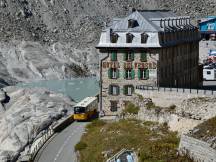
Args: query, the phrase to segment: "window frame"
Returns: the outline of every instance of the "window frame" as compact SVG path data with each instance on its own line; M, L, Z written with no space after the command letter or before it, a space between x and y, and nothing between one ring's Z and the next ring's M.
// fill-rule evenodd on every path
M148 80L149 78L149 69L147 68L139 68L139 72L140 74L139 79L142 80Z
M142 33L141 36L141 44L146 44L148 40L149 36L147 33Z
M140 61L143 62L147 62L147 52L141 52L140 55ZM142 54L143 55L145 55L144 59L143 57Z
M125 57L124 60L130 62L130 61L134 61L134 52L133 51L129 51L125 53ZM130 54L130 58L129 60L129 56Z
M118 79L119 77L119 69L117 68L109 68L108 71L108 78L111 79ZM114 70L115 70L115 71L114 72ZM114 74L115 74L115 75L114 76Z
M134 35L130 33L127 33L126 36L126 43L132 43L133 41Z
M119 85L111 84L109 86L109 95L116 96L120 95L120 89ZM114 91L115 88L115 93L113 93Z
M118 110L118 101L110 100L110 111L113 112L117 112ZM113 109L113 107L114 107L114 108Z
M124 88L124 95L128 96L132 96L134 92L134 86L132 85L124 85L123 90ZM129 95L129 87L131 89L131 93Z
M207 75L211 75L211 71L207 71Z
M134 69L125 69L125 79L128 80L132 80L133 76L132 78L132 70Z
M111 68L111 79L117 79L117 69L115 68Z
M117 33L111 33L110 36L110 42L113 43L117 43L118 41L118 37L119 37Z

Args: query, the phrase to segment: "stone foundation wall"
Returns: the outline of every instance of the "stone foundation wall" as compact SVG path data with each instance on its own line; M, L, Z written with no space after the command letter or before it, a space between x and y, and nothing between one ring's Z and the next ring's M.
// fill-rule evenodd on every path
M179 149L181 153L188 153L190 157L192 157L195 161L196 162L216 162L216 150L210 147L210 144L194 138L190 137L186 135L182 135L181 137L180 146L179 144Z
M188 89L182 90L184 89L178 89L178 93L176 89L172 88L172 90L169 89L171 88L165 88L165 91L164 88L160 88L159 91L155 89L156 90L135 90L135 93L139 94L146 98L151 98L153 102L157 105L164 106L169 106L173 104L177 105L175 106L180 106L183 101L187 99L201 97L216 97L216 91L209 91L199 90L197 94L197 90L192 90Z

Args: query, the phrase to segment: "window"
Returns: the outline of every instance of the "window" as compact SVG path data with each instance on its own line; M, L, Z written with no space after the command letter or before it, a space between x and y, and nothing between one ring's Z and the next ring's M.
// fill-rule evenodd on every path
M110 34L110 39L111 43L117 43L119 35L118 37L118 34L114 33L113 33Z
M207 23L207 27L208 29L206 30L214 30L215 26L215 24L213 23L209 23L208 25Z
M109 95L119 95L119 89L120 89L118 85L110 85L109 88Z
M133 37L134 37L131 33L127 33L126 36L126 43L132 43Z
M124 86L124 94L130 96L133 94L134 90L134 86L132 85L128 85Z
M110 101L110 106L111 104L110 111L112 112L116 112L118 107L117 108L118 102L116 101Z
M128 28L133 28L139 26L138 22L136 21L138 20L130 19L128 21Z
M108 71L108 78L111 79L115 79L119 78L119 70L115 68L110 68Z
M86 113L84 112L86 112L86 108L84 107L74 107L74 114Z
M126 69L125 72L125 79L129 79L127 80L131 79L134 79L135 75L135 74L133 69Z
M115 52L111 52L111 61L117 61L117 53Z
M149 79L149 70L147 69L139 69L138 72L138 77L140 80L144 80Z
M132 52L127 52L126 54L125 52L124 59L126 61L133 61L134 59L134 53Z
M211 71L207 71L207 75L210 75L211 73Z
M140 61L143 62L147 62L147 53L143 52L142 52L140 56Z
M144 33L142 33L141 36L141 43L144 43L142 44L147 43L148 37L149 37L148 34Z

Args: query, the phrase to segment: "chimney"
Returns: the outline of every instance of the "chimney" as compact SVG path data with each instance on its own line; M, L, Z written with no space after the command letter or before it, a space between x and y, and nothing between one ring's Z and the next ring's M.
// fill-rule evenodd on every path
M112 28L108 28L106 31L106 43L110 43L111 38L110 40L110 38L113 31L113 29Z
M132 12L135 12L137 10L134 8L132 8Z

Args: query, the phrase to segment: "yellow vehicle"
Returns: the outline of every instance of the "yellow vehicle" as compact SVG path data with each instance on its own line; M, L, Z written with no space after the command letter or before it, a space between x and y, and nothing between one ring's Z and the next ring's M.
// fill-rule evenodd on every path
M74 114L73 116L74 120L82 121L83 120L89 120L93 116L97 114L98 105L98 101L97 97L87 97L81 101L74 106Z

